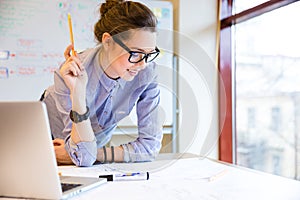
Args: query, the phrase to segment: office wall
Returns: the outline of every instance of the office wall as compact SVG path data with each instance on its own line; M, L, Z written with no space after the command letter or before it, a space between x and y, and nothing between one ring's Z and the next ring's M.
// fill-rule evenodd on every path
M199 154L204 144L208 144L208 148L205 148L204 152L217 142L213 143L205 138L214 140L218 135L217 98L217 89L216 72L210 69L215 66L215 46L217 14L217 1L205 0L167 0L173 2L174 14L174 25L175 29L174 44L175 52L179 58L177 75L178 77L178 88L177 99L179 103L178 133L177 138L178 147L176 151L183 152L190 152ZM26 89L19 90L19 84L9 84L5 82L0 87L1 92L9 85L17 88L14 90L10 90L10 94L19 97L19 95L28 95L22 93ZM37 87L37 80L25 78L29 89ZM63 41L68 41L68 30L65 24L61 29L63 37ZM45 76L44 85L40 85L41 88L46 88L52 76ZM38 99L43 89L36 92L31 98ZM27 1L22 3L31 6L40 6L40 4L30 4L36 1ZM40 39L34 47L41 47ZM51 9L45 5L41 7L45 10ZM49 66L45 72L54 71ZM6 71L0 70L0 75L6 74ZM6 23L7 27L13 26L11 23ZM24 54L24 56L31 56L37 54ZM20 72L28 73L33 72L27 70ZM60 12L67 12L62 7ZM57 49L63 49L66 44L62 43L63 47ZM25 44L31 44L29 39ZM44 39L46 33L40 37ZM43 19L40 18L36 20L38 22ZM27 18L32 16L28 13ZM44 16L46 12L41 12ZM76 22L75 15L73 19ZM42 30L46 32L48 29ZM74 24L75 29L77 24ZM29 34L28 37L33 37ZM209 132L209 137L206 136ZM55 56L56 54L50 54Z
M179 69L178 74L178 94L179 109L178 132L178 152L189 152L205 156L209 154L213 158L217 158L218 130L218 88L216 58L217 7L217 1L205 0L179 0L173 2L174 9L178 11L178 21L174 24L178 29L177 38L178 42L175 46L178 50L179 59L178 64Z

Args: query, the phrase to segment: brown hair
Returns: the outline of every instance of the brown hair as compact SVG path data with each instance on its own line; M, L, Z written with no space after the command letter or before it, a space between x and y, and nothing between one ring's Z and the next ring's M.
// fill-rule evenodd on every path
M151 10L146 6L138 2L119 0L106 0L106 3L103 3L100 8L100 13L101 17L95 25L94 28L94 34L97 40L101 43L102 41L102 35L106 32L113 36L133 29L142 28L155 32L157 24L157 20L155 16ZM128 34L122 35L123 39L127 39Z

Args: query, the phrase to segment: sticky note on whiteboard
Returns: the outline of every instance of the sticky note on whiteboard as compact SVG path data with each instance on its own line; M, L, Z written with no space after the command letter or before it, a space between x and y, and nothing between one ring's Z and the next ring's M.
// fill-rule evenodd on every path
M7 60L9 57L9 51L5 50L0 50L0 60Z

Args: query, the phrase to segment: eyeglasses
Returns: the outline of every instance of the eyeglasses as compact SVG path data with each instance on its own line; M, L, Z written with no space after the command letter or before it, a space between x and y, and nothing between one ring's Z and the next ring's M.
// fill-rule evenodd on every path
M155 52L147 53L146 53L139 51L133 51L128 48L123 42L116 37L112 37L114 41L118 44L130 54L128 61L131 63L136 63L141 62L144 58L146 63L152 62L158 55L159 55L160 51L156 46L155 48Z

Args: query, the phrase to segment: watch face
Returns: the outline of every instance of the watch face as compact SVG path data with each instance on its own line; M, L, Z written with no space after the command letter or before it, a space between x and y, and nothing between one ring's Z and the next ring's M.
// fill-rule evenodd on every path
M72 111L71 109L70 114L70 118L74 123L78 123L83 121L87 119L88 119L88 118L90 114L89 109L90 108L86 107L87 109L86 113L85 113L82 115L78 114L76 111Z
M78 118L76 116L76 112L71 110L70 115L70 119L74 122L78 121Z

